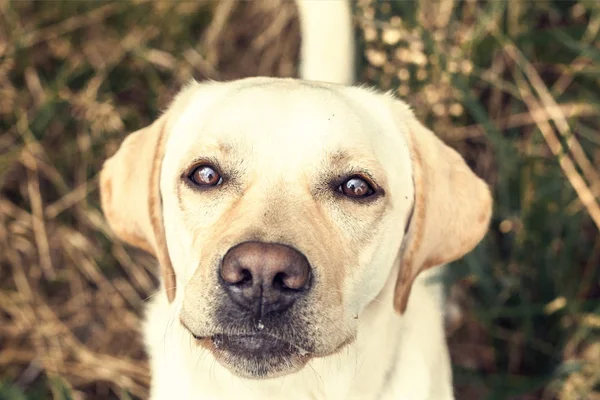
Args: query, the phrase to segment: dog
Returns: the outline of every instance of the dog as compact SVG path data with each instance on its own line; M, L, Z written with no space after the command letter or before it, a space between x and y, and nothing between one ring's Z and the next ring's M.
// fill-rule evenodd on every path
M156 256L161 272L161 288L148 305L144 330L152 374L151 399L178 399L399 399L422 400L453 399L452 376L443 323L444 314L439 268L471 251L486 234L493 204L488 186L469 169L462 157L421 124L406 104L389 93L342 84L353 75L347 64L327 70L333 77L319 80L254 77L230 82L192 82L180 91L170 106L154 123L129 135L103 168L100 180L102 209L112 230L121 239ZM316 21L315 2L301 2L302 33ZM303 47L303 76L318 77L318 64ZM348 11L346 2L332 2L328 7L336 8Z

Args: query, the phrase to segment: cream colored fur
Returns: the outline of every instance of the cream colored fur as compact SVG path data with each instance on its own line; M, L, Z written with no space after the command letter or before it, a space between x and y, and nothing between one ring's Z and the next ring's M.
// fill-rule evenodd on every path
M462 158L417 121L407 106L391 96L367 89L289 79L253 78L225 83L190 83L155 123L131 135L117 153L107 161L101 175L102 206L110 224L120 238L157 256L162 274L161 288L148 305L144 330L152 373L152 400L181 399L380 399L441 400L453 399L451 369L443 326L443 299L438 266L453 261L470 251L485 235L491 212L491 198L487 186L469 170ZM315 350L304 353L306 364L291 363L285 370L262 379L241 376L227 360L219 357L206 338L222 331L217 304L224 297L214 274L224 253L233 245L257 237L263 241L285 242L306 255L317 278L296 320ZM367 171L382 189L380 198L362 203L340 197L329 188L330 178L355 171ZM183 177L200 160L211 159L232 176L228 184L205 191L191 189ZM302 19L317 9L314 4L303 8ZM347 80L342 70L339 81ZM347 3L339 2L344 13Z

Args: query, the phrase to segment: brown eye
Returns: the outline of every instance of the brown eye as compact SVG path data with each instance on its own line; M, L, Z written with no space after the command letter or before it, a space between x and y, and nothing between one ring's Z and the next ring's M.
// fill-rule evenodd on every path
M191 181L200 186L216 186L222 183L222 179L219 173L212 167L204 165L205 166L200 166L193 170L190 176Z
M364 198L370 196L375 193L375 191L370 184L360 177L355 176L350 178L343 182L339 189L343 194L349 197L354 198Z

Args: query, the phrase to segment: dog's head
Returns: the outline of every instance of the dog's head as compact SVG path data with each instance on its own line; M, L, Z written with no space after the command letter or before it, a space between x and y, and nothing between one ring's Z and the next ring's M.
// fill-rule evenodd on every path
M273 377L300 369L310 358L331 355L355 338L358 315L378 296L388 279L396 280L394 307L401 314L407 306L411 286L419 271L455 260L471 250L483 238L491 214L491 199L487 185L473 174L461 157L421 125L405 104L389 96L362 89L293 80L254 78L226 83L193 84L183 90L170 107L153 125L131 134L101 172L102 205L110 225L122 240L153 253L161 264L163 289L179 311L179 320L201 347L210 350L220 362L237 375L254 378Z

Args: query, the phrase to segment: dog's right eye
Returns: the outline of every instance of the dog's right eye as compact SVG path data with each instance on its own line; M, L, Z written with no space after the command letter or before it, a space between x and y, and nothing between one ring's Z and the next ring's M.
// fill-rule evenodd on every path
M347 179L339 186L337 190L344 195L350 198L366 198L371 196L376 193L371 184L365 179L358 175L354 175Z
M196 185L205 187L210 186L216 186L221 184L223 180L221 176L214 167L207 165L202 165L195 168L189 176L189 179Z

